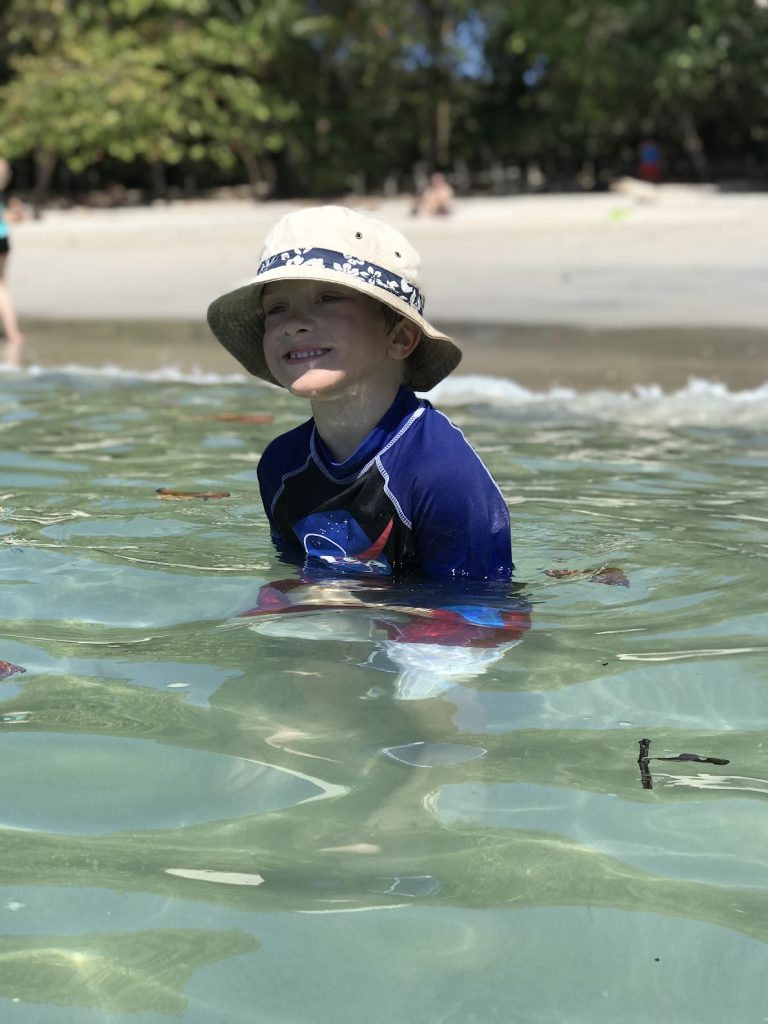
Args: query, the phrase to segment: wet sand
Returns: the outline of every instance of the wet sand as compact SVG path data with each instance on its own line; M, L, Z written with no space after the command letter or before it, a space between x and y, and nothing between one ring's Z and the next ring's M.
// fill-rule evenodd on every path
M663 186L649 197L644 193L483 198L460 200L452 217L414 221L406 198L358 202L407 233L424 257L428 315L462 341L466 356L461 371L510 377L536 389L553 384L623 387L636 383L684 384L691 375L720 380L736 388L755 386L768 377L768 194L722 194L712 189ZM261 240L278 217L302 204L218 201L105 211L78 210L48 213L41 222L18 224L13 232L10 280L27 340L24 360L44 364L120 365L141 370L168 365L227 373L240 369L209 337L203 321L208 302L222 291L240 284L255 272Z
M534 325L471 325L446 322L439 324L460 341L465 356L457 373L509 378L535 391L560 385L585 390L604 388L627 391L634 385L660 384L666 391L684 387L691 377L721 382L733 390L752 389L766 379L766 340L764 332L748 329L692 328L640 329L597 329ZM246 374L210 335L205 324L174 321L79 321L35 320L26 322L27 339L23 358L26 364L49 367L79 366L88 367L118 366L125 369L144 372L173 367L184 373Z

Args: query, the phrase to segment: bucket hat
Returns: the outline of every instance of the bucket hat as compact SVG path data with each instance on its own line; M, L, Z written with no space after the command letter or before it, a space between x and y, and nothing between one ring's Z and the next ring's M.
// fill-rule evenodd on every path
M377 300L417 325L422 332L420 342L406 361L406 383L416 391L428 391L453 370L461 360L461 351L452 339L432 326L423 314L424 296L421 283L419 254L401 233L385 223L354 210L337 206L321 206L291 212L282 218L269 233L262 248L256 275L250 282L218 297L208 308L208 323L220 343L252 374L274 384L278 384L268 369L263 350L264 327L261 300L263 286L273 281L302 279L332 283L354 289Z

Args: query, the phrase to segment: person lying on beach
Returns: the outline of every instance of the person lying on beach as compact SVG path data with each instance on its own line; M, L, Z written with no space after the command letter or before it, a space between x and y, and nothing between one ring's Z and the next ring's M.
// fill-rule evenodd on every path
M415 216L422 217L426 216L447 215L451 213L454 196L454 190L442 172L434 172L430 177L429 182L419 197L412 211Z
M416 392L429 391L457 366L462 356L457 344L425 319L419 255L402 234L382 222L347 208L326 206L292 212L280 220L265 240L256 276L250 283L220 296L209 306L208 321L216 338L251 373L309 401L312 418L268 444L258 465L260 492L276 548L322 570L357 576L510 582L513 568L508 507L486 466L457 427Z

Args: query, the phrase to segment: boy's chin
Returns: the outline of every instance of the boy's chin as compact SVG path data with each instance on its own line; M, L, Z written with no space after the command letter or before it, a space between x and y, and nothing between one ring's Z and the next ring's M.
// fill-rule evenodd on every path
M309 399L320 399L324 397L334 397L344 384L344 374L337 371L323 370L315 368L308 370L300 376L286 383L286 387L294 396Z

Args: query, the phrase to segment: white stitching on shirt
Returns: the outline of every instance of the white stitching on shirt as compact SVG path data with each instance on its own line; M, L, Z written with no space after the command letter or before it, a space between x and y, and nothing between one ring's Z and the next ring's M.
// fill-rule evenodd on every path
M345 477L337 477L328 472L323 465L322 459L315 447L315 440L316 428L314 428L310 439L311 457L317 467L328 479L337 484L345 483L351 480L361 478L375 462L381 470L380 457L391 448L420 416L424 413L425 409L421 407L414 411L400 429L388 443L356 473L352 473Z
M342 483L350 479L362 477L372 465L376 465L384 481L384 491L394 507L400 519L408 528L412 530L412 523L406 516L394 494L389 487L389 477L380 460L382 455L390 449L403 435L425 412L425 407L417 408L393 438L357 473L341 479L333 476L325 470L315 446L316 427L313 427L309 442L310 452L304 464L299 467L284 474L281 479L281 484L274 497L270 507L270 512L274 515L275 507L285 488L286 483L290 478L304 472L311 460L323 474L334 483Z
M316 467L327 479L336 484L344 483L355 478L355 473L351 474L345 477L336 477L325 468L321 455L317 450L315 441L316 435L316 428L314 426L310 440L310 457Z
M488 477L493 484L496 490L506 505L506 501L500 488L487 466L463 433L460 428L455 425L445 414L436 409L434 411L440 416L445 419L452 428L459 433L482 467Z
M288 479L301 473L307 468L312 458L311 452L304 464L297 468L284 474L281 479L281 485L277 490L270 507L270 514L274 515L275 507L279 498L284 491L286 482Z
M401 521L410 529L412 529L412 523L405 515L399 503L394 494L389 487L389 477L378 457L375 461L378 469L384 481L384 491L394 507Z
M425 407L420 407L411 415L398 432L363 468L357 476L361 476L367 471L374 462L378 464L381 471L380 459L402 436L425 411Z

